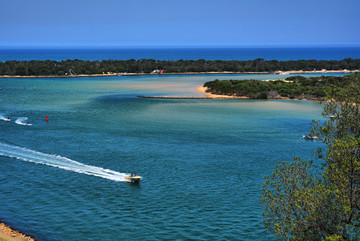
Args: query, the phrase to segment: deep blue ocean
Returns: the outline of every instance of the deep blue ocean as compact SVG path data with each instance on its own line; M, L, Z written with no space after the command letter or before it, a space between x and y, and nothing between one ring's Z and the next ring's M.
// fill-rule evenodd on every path
M82 48L78 49L74 48L44 48L40 49L26 48L20 49L0 47L0 61L13 60L64 60L69 59L92 60L99 60L116 59L120 60L137 59L177 60L181 59L188 60L206 59L207 60L252 60L258 58L262 58L266 60L299 60L303 59L307 60L311 59L322 60L341 60L347 58L360 59L360 47L271 47L232 48L228 47L200 48L144 48Z
M220 79L277 79L278 75L269 74L259 75L174 75L126 76L82 78L64 78L0 79L0 220L40 240L154 240L275 240L274 236L264 229L262 221L262 207L260 203L261 186L265 176L271 174L278 160L292 160L294 155L308 159L321 143L302 139L303 135L310 131L312 119L323 120L321 104L310 101L282 100L204 100L146 99L136 97L140 95L203 96L194 89L209 80ZM133 172L144 177L138 185L125 182L124 176ZM47 115L50 121L45 121Z

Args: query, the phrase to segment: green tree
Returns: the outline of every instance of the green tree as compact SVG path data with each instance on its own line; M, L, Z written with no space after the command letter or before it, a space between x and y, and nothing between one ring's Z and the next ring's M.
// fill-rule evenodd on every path
M267 99L268 97L267 93L265 92L261 92L258 97L258 99Z
M294 162L285 162L283 161L276 165L276 169L274 173L268 177L263 187L262 201L265 207L264 216L264 221L265 227L274 233L279 239L290 240L320 240L327 236L322 232L322 227L327 226L327 214L322 207L327 203L328 190L322 181L314 171L315 169L311 161L304 161L296 157Z
M354 74L348 78L348 85L339 87L333 85L328 91L323 114L332 117L323 123L316 121L311 132L322 140L325 147L317 151L317 162L306 161L296 158L294 162L281 162L276 166L276 170L270 176L266 177L266 181L263 185L262 200L264 207L264 225L280 239L289 240L360 240L360 234L360 76Z

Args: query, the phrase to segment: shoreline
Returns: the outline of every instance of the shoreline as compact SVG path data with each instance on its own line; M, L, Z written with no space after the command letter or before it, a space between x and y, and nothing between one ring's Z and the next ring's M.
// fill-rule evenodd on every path
M207 97L205 98L214 99L250 99L249 97L243 96L235 96L221 95L213 94L209 92L208 93L208 88L203 86L200 86L196 88L196 92L197 91L206 95Z
M230 71L212 72L192 72L170 73L163 73L159 74L155 73L118 73L96 74L90 74L68 75L34 75L30 76L16 75L0 75L0 78L69 78L92 77L99 77L122 76L129 76L152 75L185 75L216 74L277 74L281 76L291 74L308 74L315 73L313 74L330 73L359 73L360 70L328 70L322 69L324 70L308 71L301 71L303 70L295 71L286 71L264 72L234 72Z
M35 239L31 237L13 229L4 223L2 222L0 222L0 240L3 241L35 241Z

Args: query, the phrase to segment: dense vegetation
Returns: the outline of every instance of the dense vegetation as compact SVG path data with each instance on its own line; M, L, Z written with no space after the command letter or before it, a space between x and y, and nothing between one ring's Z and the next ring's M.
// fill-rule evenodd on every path
M246 96L250 98L257 99L277 98L286 97L292 99L321 99L326 96L326 92L332 85L345 86L353 80L353 76L358 76L356 73L351 75L346 75L342 77L328 76L314 77L306 78L302 76L292 76L285 79L285 81L280 80L272 81L248 80L216 80L204 83L204 86L208 88L208 91L214 94L227 95Z
M360 75L352 75L348 84L343 86L333 85L327 93L323 115L330 118L323 122L314 121L314 125L310 135L316 135L323 142L324 146L315 153L316 161L305 161L297 158L292 162L283 161L278 164L275 171L270 176L266 177L266 181L263 186L262 201L264 208L264 222L266 227L276 235L278 239L287 240L360 240L360 114Z
M349 69L351 70L360 69L360 59L353 59L349 58L337 61L333 60L319 60L278 61L274 60L268 61L259 58L254 60L245 61L233 60L235 61L207 60L202 59L196 60L185 60L171 61L148 59L114 60L92 61L77 60L53 61L49 60L39 61L35 60L29 61L13 61L0 62L0 75L61 75L70 74L70 69L77 74L101 74L110 72L115 73L149 73L156 69L163 69L168 73L201 72L220 72L224 71L239 72L267 72L297 70L301 70L308 71L325 69L330 70L336 70Z

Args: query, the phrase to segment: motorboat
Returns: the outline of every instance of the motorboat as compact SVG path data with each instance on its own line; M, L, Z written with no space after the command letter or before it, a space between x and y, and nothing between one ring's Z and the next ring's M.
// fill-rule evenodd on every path
M279 72L279 75L289 75L291 73L285 72Z
M141 179L143 177L139 176L138 176L135 174L136 175L132 174L128 176L125 176L125 180L129 182L136 183L138 183Z
M318 140L319 138L319 137L315 135L313 136L309 134L305 135L302 137L306 140Z

